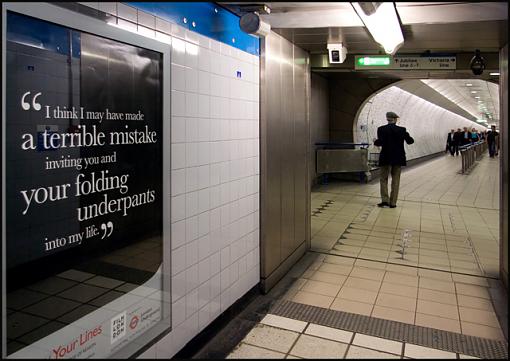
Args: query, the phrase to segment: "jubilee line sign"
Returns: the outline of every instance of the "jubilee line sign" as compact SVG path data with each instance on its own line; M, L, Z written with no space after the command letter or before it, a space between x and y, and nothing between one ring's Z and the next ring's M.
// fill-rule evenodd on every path
M355 70L435 70L456 70L456 56L402 56L376 55L371 56L367 55L355 55Z

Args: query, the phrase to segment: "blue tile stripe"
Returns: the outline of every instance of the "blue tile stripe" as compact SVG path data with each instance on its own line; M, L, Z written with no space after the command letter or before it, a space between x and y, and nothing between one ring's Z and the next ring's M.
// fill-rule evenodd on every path
M210 38L232 46L248 53L259 56L260 52L259 39L242 31L239 25L239 17L225 9L210 2L125 2L124 4L128 5L190 30ZM182 19L187 18L186 24ZM194 21L195 26L191 25Z

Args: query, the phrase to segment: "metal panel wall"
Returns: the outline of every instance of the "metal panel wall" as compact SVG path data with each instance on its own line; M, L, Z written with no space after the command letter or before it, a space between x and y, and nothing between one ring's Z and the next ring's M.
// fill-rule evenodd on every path
M509 219L508 208L508 200L509 196L508 191L508 177L509 167L508 162L509 158L508 139L508 132L509 128L508 117L508 43L500 52L500 116L500 166L500 185L501 183L500 205L500 277L508 290L508 223Z
M309 172L310 182L312 187L317 184L319 175L316 172L316 143L325 143L329 142L329 88L327 79L316 73L311 73L311 92L310 96L311 100L310 107L310 151L309 155L310 163Z
M261 277L264 290L269 290L295 261L304 253L309 236L309 198L308 161L310 132L308 117L310 85L309 54L277 34L273 32L261 41L261 79L260 83L261 95L261 223Z

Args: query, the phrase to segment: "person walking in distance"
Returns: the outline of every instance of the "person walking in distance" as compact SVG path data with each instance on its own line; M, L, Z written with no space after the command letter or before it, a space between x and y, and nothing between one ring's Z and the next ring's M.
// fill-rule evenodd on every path
M465 128L464 126L463 131L461 144L462 146L467 145L471 143L471 133L466 126Z
M380 190L382 202L377 205L380 207L386 207L395 208L398 196L399 186L400 181L401 167L406 165L406 159L404 147L404 141L408 144L413 144L414 140L409 134L404 127L396 126L399 116L393 112L387 112L386 116L388 124L377 128L377 139L374 139L374 145L382 147L379 158L379 166L381 170L380 179ZM391 193L388 197L388 177L390 173L392 178L391 187Z
M499 144L499 134L496 130L496 126L492 124L491 129L490 133L488 131L487 140L489 152L490 157L492 158L496 155L498 155Z
M454 135L453 140L454 138L454 151L456 156L460 155L459 154L459 147L462 143L462 132L460 128L458 128Z
M447 139L445 154L448 150L453 157L454 155L454 138L455 130L453 129L450 130L452 131L448 134Z

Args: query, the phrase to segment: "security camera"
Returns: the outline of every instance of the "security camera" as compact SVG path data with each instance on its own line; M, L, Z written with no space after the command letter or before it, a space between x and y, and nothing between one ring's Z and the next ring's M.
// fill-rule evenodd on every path
M481 75L483 72L486 66L485 60L480 54L480 50L477 49L475 52L475 56L471 59L470 66L472 71L474 75Z
M242 16L239 21L240 27L243 31L249 34L256 35L260 37L266 37L270 32L271 28L270 24L263 22L258 13L252 12L251 13L247 13Z
M329 62L332 63L343 63L345 60L347 54L347 50L343 45L342 43L336 44L329 44L328 42L327 46L329 55Z

